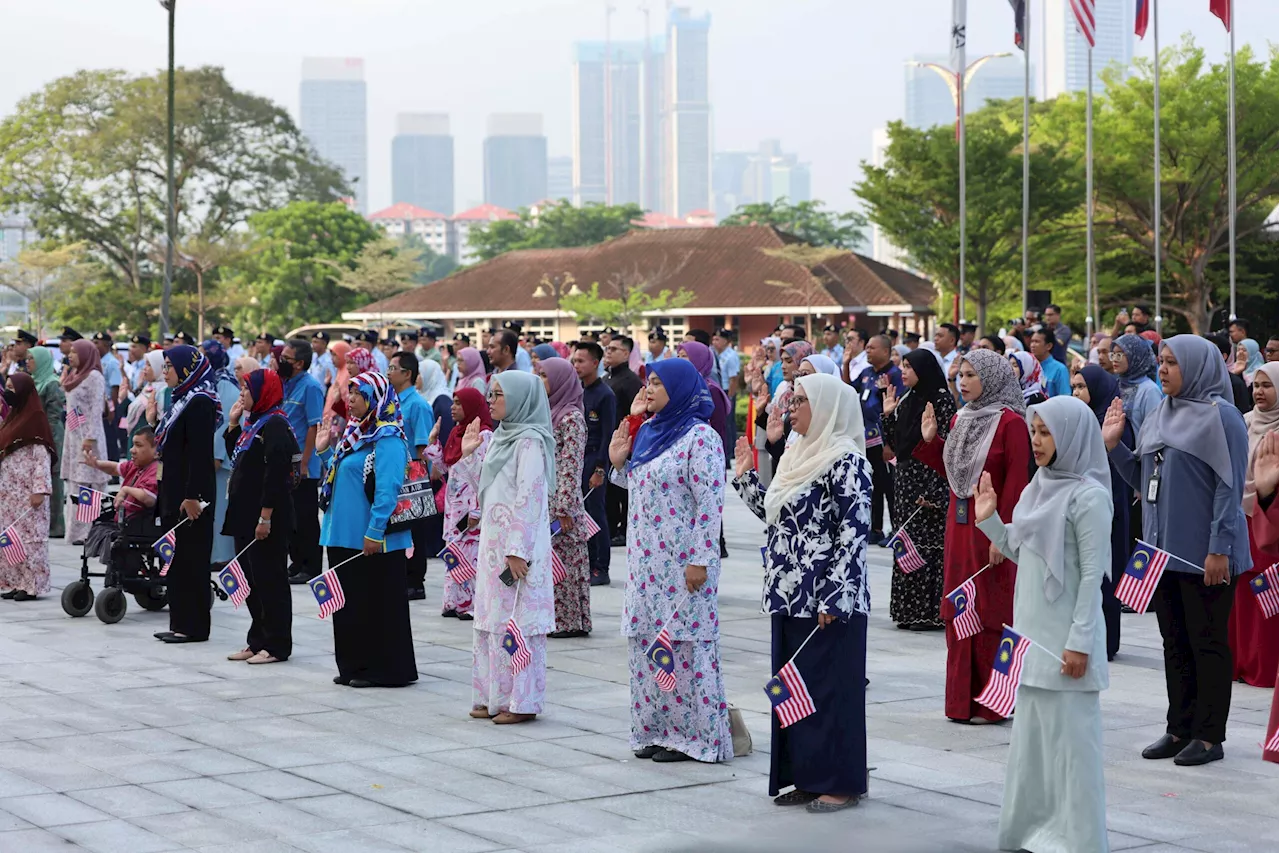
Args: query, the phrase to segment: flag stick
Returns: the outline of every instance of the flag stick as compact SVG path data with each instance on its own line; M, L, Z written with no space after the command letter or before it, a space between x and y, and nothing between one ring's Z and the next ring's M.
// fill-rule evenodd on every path
M1088 83L1086 99L1086 189L1087 200L1086 241L1087 246L1086 295L1086 329L1085 340L1087 344L1092 338L1094 320L1093 313L1093 303L1095 288L1095 263L1093 226L1094 212L1093 167L1093 48L1090 44L1087 54L1087 73Z
M904 530L906 526L915 516L920 511L924 508L924 504L918 506L889 539L890 542L899 535Z
M1023 637L1029 641L1032 645L1048 654L1064 666L1066 666L1065 660L1058 655L1029 637L1019 632L1019 636ZM1003 624L1003 627L1010 630L1016 630L1007 624Z
M364 556L363 552L359 552L354 555L329 568L328 571L336 571L336 569L349 563L363 556Z
M1237 0L1230 0L1228 5L1229 61L1228 141L1228 202L1229 224L1229 319L1236 320L1236 230L1237 208L1236 153L1235 69L1235 44L1234 11Z
M1023 145L1022 230L1022 272L1021 295L1022 309L1025 315L1028 304L1029 249L1029 212L1030 192L1029 188L1030 168L1029 142L1030 56L1030 20L1032 0L1027 0L1023 6L1022 44L1024 60Z
M508 622L513 621L518 607L518 601L521 588L521 581L524 579L517 579L515 586L515 595L513 601L513 607Z
M1154 202L1153 215L1155 258L1155 313L1154 320L1157 333L1162 333L1163 318L1161 312L1162 291L1161 274L1162 255L1161 234L1162 217L1161 206L1161 158L1160 135L1160 65L1158 0L1151 0L1153 41L1155 61L1154 66L1153 106L1154 112Z
M181 520L158 539L152 543L152 549L166 537L191 520L190 515ZM209 506L209 502L205 501L200 501L201 510Z
M235 562L257 541L256 538L250 540L249 544L248 544L236 554L231 562Z
M1163 551L1172 558L1202 573L1204 572L1204 568L1167 551ZM1140 540L1135 541L1140 545L1145 546L1154 550L1165 550Z
M29 505L28 509L18 516L15 520L2 529L6 531L14 527L19 522L32 512L37 507L30 507Z
M802 643L793 655L787 660L788 665L793 662L808 643L818 631L822 628L822 624L819 622ZM840 591L836 590L822 600L821 604L824 604Z
M966 583L973 580L992 566L992 564L988 563L968 578L965 582ZM949 596L961 587L958 586L950 592L945 595ZM961 586L963 586L962 582Z

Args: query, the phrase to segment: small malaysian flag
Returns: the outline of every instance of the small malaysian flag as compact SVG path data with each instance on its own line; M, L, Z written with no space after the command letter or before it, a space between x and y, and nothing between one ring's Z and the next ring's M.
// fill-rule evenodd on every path
M554 548L552 548L551 555L552 573L553 585L557 585L564 581L567 576L567 572L566 567Z
M1114 590L1115 597L1138 613L1145 613L1171 555L1167 552L1139 540Z
M1001 638L991 676L986 686L976 701L1003 717L1008 717L1013 711L1016 701L1016 695L1019 684L1023 660L1031 644L1029 639L1006 627Z
M502 640L503 649L511 656L512 670L513 675L518 675L531 664L532 658L531 652L513 616L506 624L506 632Z
M73 431L82 428L88 424L88 418L81 411L78 407L74 407L67 413L66 420L66 428Z
M676 679L674 675L674 652L669 632L664 625L646 652L646 656L657 668L654 673L655 679L660 689L665 692L670 692L674 690L676 685Z
M1249 586L1266 620L1277 615L1280 610L1280 600L1277 593L1277 564L1273 563L1269 568L1249 581Z
M462 584L476 577L476 567L466 556L456 543L449 543L438 556L445 563L447 574L454 583Z
M82 485L78 490L76 518L78 522L91 523L95 521L101 513L102 493Z
M904 574L908 574L928 565L919 554L907 532L904 528L898 532L891 544L898 565Z
M26 561L27 557L23 544L14 526L11 526L0 533L0 554L9 565L14 566Z
M1272 732L1265 745L1263 750L1270 752L1280 752L1280 728L1277 728L1277 730Z
M583 531L584 529L584 538L589 540L601 531L600 527L593 518L589 514L584 512Z
M345 605L345 598L342 588L335 571L331 569L324 572L309 582L309 586L319 606L319 618L323 619L342 609Z
M866 429L865 434L865 448L871 448L883 445L883 437L879 427L872 426Z
M815 713L816 709L805 683L792 660L782 668L777 675L767 682L764 689L778 718L781 727L785 728Z
M167 576L172 560L173 560L176 546L176 530L170 530L153 545L154 550L160 558L162 563L162 567L160 573L161 578Z
M954 607L953 626L958 640L962 640L981 632L983 627L976 610L976 587L971 577L951 593L946 596Z
M243 604L249 595L251 590L238 559L234 559L224 567L218 576L218 582L222 589L227 593L230 600L237 609Z

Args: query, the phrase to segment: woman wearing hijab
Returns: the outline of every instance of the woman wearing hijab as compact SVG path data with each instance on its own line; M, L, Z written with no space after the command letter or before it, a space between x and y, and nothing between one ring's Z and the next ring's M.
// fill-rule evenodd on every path
M820 354L815 354L805 357L797 372L797 376L824 374L840 377L840 367L830 357Z
M292 492L293 458L300 450L282 406L284 394L280 376L274 371L256 370L248 375L236 402L230 407L230 426L222 437L230 474L223 534L233 538L233 546L251 591L246 602L252 620L244 649L228 656L229 660L261 665L287 660L291 654L291 595L287 572L289 535L293 529ZM240 416L247 415L243 429Z
M148 413L153 400L156 401L156 410L155 423L164 409L160 403L168 389L164 381L164 353L159 350L149 350L144 357L140 373L140 389L128 407L126 415L126 424L130 441L137 432L152 425L152 420Z
M628 641L631 703L631 747L637 757L663 762L731 760L733 752L720 664L717 592L721 566L719 546L724 487L724 455L720 440L708 422L714 405L705 382L693 364L679 358L650 363L645 405L653 417L640 426L628 461L629 431L621 424L609 444L615 483L627 487L632 523L627 526L627 578L621 631ZM674 688L664 692L657 680L658 665L646 654L660 633L669 641Z
M1126 333L1113 341L1111 351L1113 373L1118 379L1124 411L1135 436L1140 435L1142 426L1148 414L1159 406L1163 398L1160 386L1156 383L1157 371L1155 356L1148 341L1136 335Z
M780 339L776 337L767 337L761 340L761 345L764 350L766 361L762 369L763 376L768 385L769 395L773 395L778 387L784 380L781 360L782 344Z
M890 617L899 628L916 631L939 630L945 627L940 615L944 581L944 551L949 493L946 478L914 456L913 452L921 440L921 422L927 405L932 405L941 438L945 441L955 410L955 404L941 366L932 354L923 349L907 352L901 367L902 378L909 391L900 398L890 382L882 400L884 441L893 448L897 462L893 469L894 485L893 518L904 521L904 532L926 566L910 571L896 565L891 577Z
M784 728L773 715L769 793L778 805L805 805L813 813L833 812L854 805L867 791L865 696L866 633L870 601L867 573L867 551L872 493L871 466L866 457L860 400L852 387L829 375L800 376L790 400L792 429L800 437L784 456L766 492L754 470L752 451L745 437L736 444L734 486L752 512L767 524L763 610L772 616L772 671L776 673L792 660L804 678L817 712Z
M105 432L103 426L103 411L105 404L105 383L97 347L92 341L82 339L74 342L68 357L68 368L64 370L61 385L66 397L67 418L60 460L60 476L65 481L68 495L77 495L81 486L102 491L109 479L108 475L84 462L84 451L88 450L95 456L105 456ZM66 517L67 536L72 545L82 545L92 523L79 521L73 505Z
M428 451L428 459L447 475L444 512L443 532L444 540L458 548L466 560L475 565L478 558L480 513L479 498L475 486L488 449L494 427L484 395L474 388L459 387L453 397L451 429L436 433L444 436L444 441L434 440ZM451 574L445 573L441 615L471 622L475 586L473 578L458 582ZM479 424L480 443L470 456L462 456L462 440L464 432L474 422Z
M813 346L807 342L799 341L788 344L782 348L781 365L782 382L775 387L769 402L758 402L756 409L756 427L765 433L765 448L771 458L773 470L776 470L783 453L793 439L788 417L789 403L794 381L800 366L808 356L813 355Z
M1112 496L1111 559L1110 571L1102 580L1102 608L1106 624L1107 660L1113 660L1120 646L1122 605L1114 594L1115 584L1119 581L1134 547L1129 510L1134 491L1127 485L1117 469L1109 460ZM1120 398L1118 380L1099 365L1088 365L1071 377L1072 395L1089 405L1100 426L1112 401ZM1130 450L1136 445L1136 439L1127 423L1121 441Z
M546 635L555 629L555 611L552 575L549 503L557 488L556 447L548 399L541 378L525 371L509 370L493 376L490 393L491 414L500 423L489 441L483 465L460 469L469 479L479 467L478 479L468 481L478 495L482 511L474 609L472 717L504 725L530 722L543 710L545 699ZM462 438L462 457L472 457L484 443L479 419L471 421ZM529 659L519 673L514 671L513 658L522 643ZM507 651L506 636L517 637L514 651ZM518 631L508 632L508 622L514 622Z
M677 356L691 362L698 371L707 385L712 398L713 410L709 423L721 438L723 445L728 443L728 423L733 414L730 409L730 402L724 390L712 378L715 361L715 357L710 347L695 341L689 341L677 345Z
M1277 559L1280 540L1280 501L1275 500L1280 482L1280 434L1272 430L1260 440L1253 456L1250 470L1255 493L1255 510L1249 517L1251 545L1264 564L1274 563ZM1273 691L1264 744L1271 744L1280 723L1280 682ZM1275 763L1280 762L1280 751L1263 747L1263 759Z
M485 395L488 390L488 382L486 378L484 361L479 351L471 347L463 347L458 354L460 377L457 388L472 388Z
M215 483L213 436L224 417L216 390L214 372L207 358L193 346L179 345L165 350L164 380L172 392L172 404L160 417L155 433L158 462L160 532L175 528L174 554L167 576L167 591L170 615L170 630L155 635L166 643L207 642L210 628L210 586L209 577L214 531L212 506L218 499Z
M239 550L235 547L234 534L224 533L228 491L231 475L228 452L224 437L229 425L228 419L223 419L214 434L215 485L219 500L215 502L214 528L215 534L212 553L213 568L220 570ZM213 369L216 390L223 412L230 412L241 397L241 386L230 367L229 359L221 344L213 340L205 340L200 346Z
M534 346L531 354L533 365L536 370L538 364L541 360L560 357L556 349L550 343L544 343Z
M583 529L587 516L579 486L582 480L587 433L583 404L583 387L572 365L562 358L554 357L539 360L536 370L542 375L547 392L556 447L556 488L550 495L549 517L560 524L560 533L553 537L552 543L566 570L565 579L555 585L555 629L549 636L556 639L586 637L591 630L590 603L590 570L586 538Z
M1256 372L1265 362L1257 342L1252 339L1246 338L1237 345L1235 361L1229 369L1241 375L1246 383L1251 385Z
M1044 389L1044 375L1039 361L1031 354L1027 352L1015 352L1008 355L1009 360L1020 386L1025 406L1036 405L1049 398Z
M387 525L396 505L410 456L396 392L381 373L363 372L348 380L345 388L349 418L321 488L321 507L324 511L320 542L327 550L327 561L331 569L351 559L335 573L345 595L345 606L333 614L335 660L338 670L333 683L359 688L404 686L418 680L410 625L405 551L413 544L410 531L387 532Z
M1019 565L1011 626L1050 651L1031 648L1023 659L999 826L998 845L1001 850L1058 851L1108 851L1100 692L1109 686L1105 631L1099 620L1101 581L1111 570L1109 533L1112 527L1111 478L1096 415L1080 400L1063 395L1028 409L1036 473L1012 511L1011 521L1005 524L997 510L1000 498L989 474L984 473L974 503L975 520L994 545Z
M1234 598L1233 579L1252 568L1243 498L1248 464L1248 433L1242 416L1226 396L1230 393L1226 367L1216 346L1194 335L1178 335L1163 342L1159 375L1165 398L1145 419L1134 452L1123 446L1121 438L1127 418L1122 405L1114 400L1103 425L1103 435L1112 461L1131 488L1139 492L1143 505L1143 542L1172 554L1152 597L1163 641L1169 706L1166 733L1142 752L1145 759L1174 758L1179 765L1198 765L1221 759L1232 686L1228 623Z
M1274 688L1280 661L1276 616L1264 619L1251 586L1275 560L1274 556L1269 556L1260 543L1265 539L1255 517L1260 515L1253 460L1257 458L1263 439L1269 434L1274 434L1280 424L1280 407L1277 400L1277 391L1280 362L1271 362L1261 366L1254 375L1252 385L1253 409L1244 416L1248 434L1250 464L1243 494L1243 507L1248 520L1253 569L1242 574L1236 586L1235 601L1229 620L1229 635L1235 678L1257 687Z
M52 454L56 459L57 449L64 447L64 420L66 405L66 397L53 368L52 355L48 347L38 346L30 349L28 362L34 384L52 436ZM65 517L62 510L65 501L63 480L55 474L52 478L52 491L50 496L48 513L50 522L49 538L62 538L65 534Z
M20 541L26 557L12 565L7 557L0 561L0 588L7 589L0 597L17 601L30 601L49 591L48 532L55 446L52 434L33 379L23 372L9 375L3 397L10 410L0 428L0 524L4 524L7 535Z
M932 403L926 403L921 422L921 442L914 451L915 457L946 477L951 492L945 537L943 618L947 625L947 670L945 716L957 722L998 722L1003 718L974 701L987 684L1002 634L1002 625L1011 621L1016 567L976 526L973 516L973 494L982 473L990 473L1000 499L998 508L1003 517L1010 517L1031 475L1031 451L1022 393L1009 361L991 350L972 350L963 357L957 380L964 405L952 420L950 432L941 438L938 418ZM968 603L981 621L982 630L963 640L957 637L955 606L944 597L972 577L977 599Z
M435 442L437 436L447 436L453 431L452 400L443 368L434 359L422 359L418 361L419 367L419 396L430 406L432 413L432 425L428 444ZM442 513L437 513L424 520L419 538L424 538L426 552L429 558L438 555L445 547L445 520ZM415 585L414 596L419 590L417 573L421 572L425 579L426 565L425 559L420 566L409 565L414 571L413 581ZM436 487L437 494L441 488Z
M352 350L352 345L346 341L336 341L330 345L329 350L334 366L334 378L328 389L322 416L322 424L318 433L328 432L329 436L329 447L336 447L339 437L345 429L346 420L335 416L335 405L340 399L345 406L350 378L356 374L351 372L346 357ZM260 366L255 361L251 369L256 369ZM236 371L239 372L239 362Z

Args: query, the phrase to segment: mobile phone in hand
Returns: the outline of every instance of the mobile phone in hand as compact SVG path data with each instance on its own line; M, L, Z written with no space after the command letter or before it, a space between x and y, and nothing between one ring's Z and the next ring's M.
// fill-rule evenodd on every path
M455 526L458 532L463 533L469 529L469 516L465 515L460 517Z
M505 585L509 587L513 585L516 581L516 580L509 566L499 575L499 580Z

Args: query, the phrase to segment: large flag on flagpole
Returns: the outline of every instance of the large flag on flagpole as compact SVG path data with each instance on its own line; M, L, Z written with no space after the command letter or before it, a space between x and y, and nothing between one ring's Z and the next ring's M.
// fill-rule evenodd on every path
M1209 6L1211 13L1221 19L1225 27L1229 32L1231 29L1231 0L1209 0Z
M1016 47L1025 51L1026 49L1026 31L1025 27L1026 13L1026 0L1009 0L1015 16L1015 35L1014 42Z
M1136 0L1135 21L1135 27L1134 31L1139 39L1143 39L1146 33L1149 21L1150 4L1152 0Z

